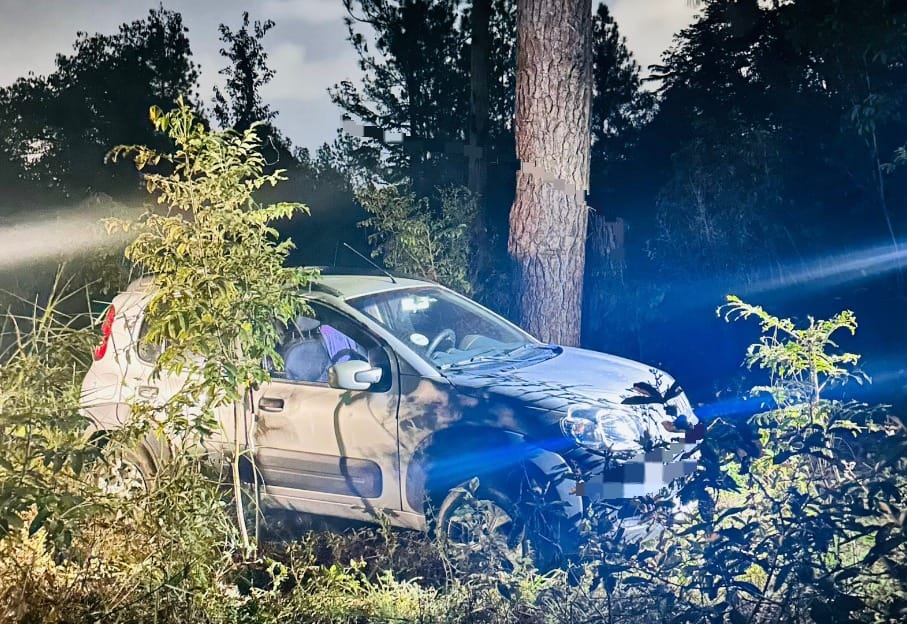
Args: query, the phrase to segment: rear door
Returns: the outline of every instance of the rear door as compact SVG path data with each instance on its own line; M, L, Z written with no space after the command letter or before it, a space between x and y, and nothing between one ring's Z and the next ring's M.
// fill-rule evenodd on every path
M279 351L285 360L285 366L272 371L272 381L253 393L258 415L254 438L256 460L267 496L282 506L304 511L355 518L373 518L376 510L392 513L401 509L397 436L397 417L399 390L396 360L391 350L357 321L323 304L312 303L316 318L301 318L286 331ZM327 384L327 368L346 359L363 359L382 369L381 381L362 391L351 391L332 388Z
M187 403L184 388L188 380L188 375L178 375L163 371L154 372L164 348L164 344L151 342L146 339L149 328L148 318L143 313L127 320L126 329L129 334L129 345L124 358L124 380L121 401L129 405L147 404L160 412L146 415L162 421L165 417L174 418L184 417L191 420L199 416L201 409L191 401ZM225 450L230 451L233 445L235 424L233 402L216 409L215 418L217 424L203 442L206 449L219 455ZM243 415L241 408L236 414L242 419ZM167 403L175 401L168 409Z
M183 380L176 376L160 371L155 375L155 369L159 357L163 350L163 345L147 341L146 337L149 329L149 324L143 311L125 319L125 329L128 334L128 346L122 351L123 357L122 365L124 380L121 401L128 404L143 403L149 404L160 409L179 392Z

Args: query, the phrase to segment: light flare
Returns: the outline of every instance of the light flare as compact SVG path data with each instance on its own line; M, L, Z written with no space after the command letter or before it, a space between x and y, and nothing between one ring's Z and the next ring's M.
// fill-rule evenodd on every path
M21 269L47 260L65 260L88 252L112 250L122 245L126 238L124 233L107 234L102 221L106 217L136 218L139 210L130 210L118 204L98 204L86 207L82 205L43 211L39 215L31 214L24 218L19 215L0 219L0 270Z
M890 243L875 246L862 250L820 257L807 262L801 261L797 262L798 268L788 271L782 270L780 275L761 279L746 288L749 293L757 293L804 285L822 287L837 285L873 278L904 269L907 265L907 240L903 240L894 245Z

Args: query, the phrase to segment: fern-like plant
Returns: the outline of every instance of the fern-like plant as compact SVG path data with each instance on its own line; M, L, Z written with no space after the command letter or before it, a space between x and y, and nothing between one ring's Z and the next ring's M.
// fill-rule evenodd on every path
M439 208L433 209L429 198L417 198L406 186L388 186L383 188L367 187L357 191L357 199L371 216L358 225L370 229L369 242L373 247L373 256L381 256L388 268L436 281L465 294L470 294L475 290L470 268L470 235L478 214L478 199L465 188L453 187L439 189Z

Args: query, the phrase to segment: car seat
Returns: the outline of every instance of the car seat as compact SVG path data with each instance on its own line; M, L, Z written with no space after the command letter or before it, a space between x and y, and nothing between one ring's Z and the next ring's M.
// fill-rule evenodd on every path
M282 345L279 350L284 362L284 368L287 379L299 381L326 381L328 368L331 362L330 357L318 331L320 324L316 319L309 317L299 317L292 325L291 331L293 336L290 340Z

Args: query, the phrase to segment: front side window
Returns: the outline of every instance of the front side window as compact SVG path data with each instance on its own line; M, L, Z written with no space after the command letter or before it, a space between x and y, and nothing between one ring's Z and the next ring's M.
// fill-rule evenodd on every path
M417 354L439 370L480 359L504 357L526 346L538 344L535 340L508 322L482 308L468 299L439 288L425 287L396 290L349 299L347 303L372 319L410 347Z
M384 390L390 386L390 368L387 354L374 337L353 320L321 304L310 303L315 316L301 316L286 326L277 349L284 362L282 370L272 367L272 376L292 381L327 384L328 369L335 364L353 359L367 361L383 370L382 380L372 390Z

